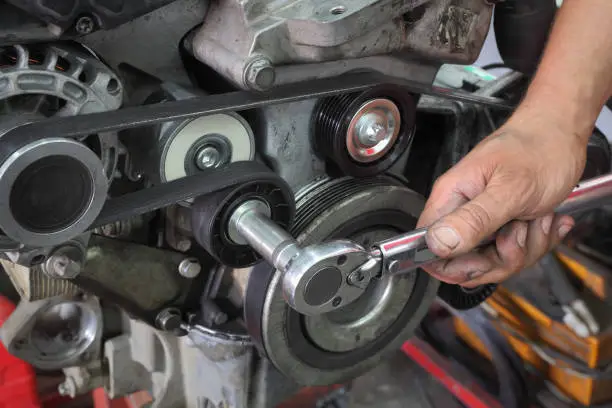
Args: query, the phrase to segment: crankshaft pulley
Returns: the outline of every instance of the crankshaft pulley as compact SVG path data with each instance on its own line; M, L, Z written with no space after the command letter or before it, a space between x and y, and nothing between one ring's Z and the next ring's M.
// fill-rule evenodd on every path
M435 298L439 282L421 270L405 276L388 276L371 280L359 298L348 304L340 303L332 312L310 316L302 315L288 305L283 294L283 274L268 263L262 261L251 269L248 281L244 306L245 319L249 332L260 348L279 370L301 385L311 385L337 383L357 375L373 367L389 352L398 348L411 334ZM360 180L347 178L321 180L303 188L296 196L296 217L290 232L303 247L336 239L350 239L365 247L375 242L413 229L424 204L424 199L391 177L378 177Z

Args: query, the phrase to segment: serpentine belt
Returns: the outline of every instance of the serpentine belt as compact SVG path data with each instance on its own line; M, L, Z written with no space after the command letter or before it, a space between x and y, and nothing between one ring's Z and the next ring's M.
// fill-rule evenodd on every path
M169 121L179 120L226 112L258 108L264 106L361 91L380 84L392 84L403 87L410 92L481 105L494 109L510 111L514 107L502 99L442 88L372 72L361 73L302 82L278 87L266 92L258 93L239 91L151 105L124 108L116 111L55 118L21 125L7 132L4 137L27 138L35 134L52 135L58 137L77 138L85 135L122 130ZM246 181L271 180L279 181L280 178L263 165L255 162L233 163L225 167L213 169L195 175L108 200L92 228L161 208L181 200L222 190Z
M177 202L223 190L227 188L249 182L263 182L270 181L277 185L286 186L286 182L279 176L262 163L251 161L235 162L221 168L203 170L197 174L124 195L108 200L92 227L98 227L119 220L125 219L171 205ZM284 190L289 191L288 185Z

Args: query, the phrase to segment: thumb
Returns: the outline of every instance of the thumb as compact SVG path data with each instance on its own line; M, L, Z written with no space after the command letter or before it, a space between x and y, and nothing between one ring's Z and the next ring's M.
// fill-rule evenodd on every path
M428 245L431 251L443 258L457 255L468 252L493 234L505 224L515 217L515 206L508 194L508 188L488 187L473 199L459 207L433 224L429 229L426 237Z

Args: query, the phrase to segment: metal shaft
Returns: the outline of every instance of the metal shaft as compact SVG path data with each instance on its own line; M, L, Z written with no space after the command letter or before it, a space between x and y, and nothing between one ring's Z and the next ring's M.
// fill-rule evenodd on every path
M603 176L597 177L580 183L567 198L557 208L555 212L562 214L571 214L578 212L596 208L612 200L612 174L608 174Z
M425 237L427 232L427 228L421 228L376 244L370 254L376 258L383 258L383 273L394 274L407 273L438 258L428 249ZM561 214L571 214L596 208L606 202L612 200L612 173L580 183L567 198L556 208L555 212ZM480 245L485 245L492 240L487 240Z
M282 272L286 272L291 259L301 251L300 247L293 237L269 218L269 214L261 210L261 205L257 205L252 200L241 205L230 218L229 225L229 231L235 230L256 252Z

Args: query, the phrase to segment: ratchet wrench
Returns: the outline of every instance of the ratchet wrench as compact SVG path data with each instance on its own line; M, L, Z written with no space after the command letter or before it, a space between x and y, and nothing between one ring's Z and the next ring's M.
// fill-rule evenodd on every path
M426 239L427 229L418 229L375 244L370 248L365 248L350 240L336 240L315 245L302 246L287 232L274 223L268 216L265 203L255 201L246 201L233 212L229 220L229 235L238 244L248 244L281 273L282 287L285 300L293 308L304 315L317 315L329 312L354 301L359 298L372 279L408 273L438 259L427 247ZM556 209L557 213L569 214L595 208L612 198L612 173L579 184L566 200Z

